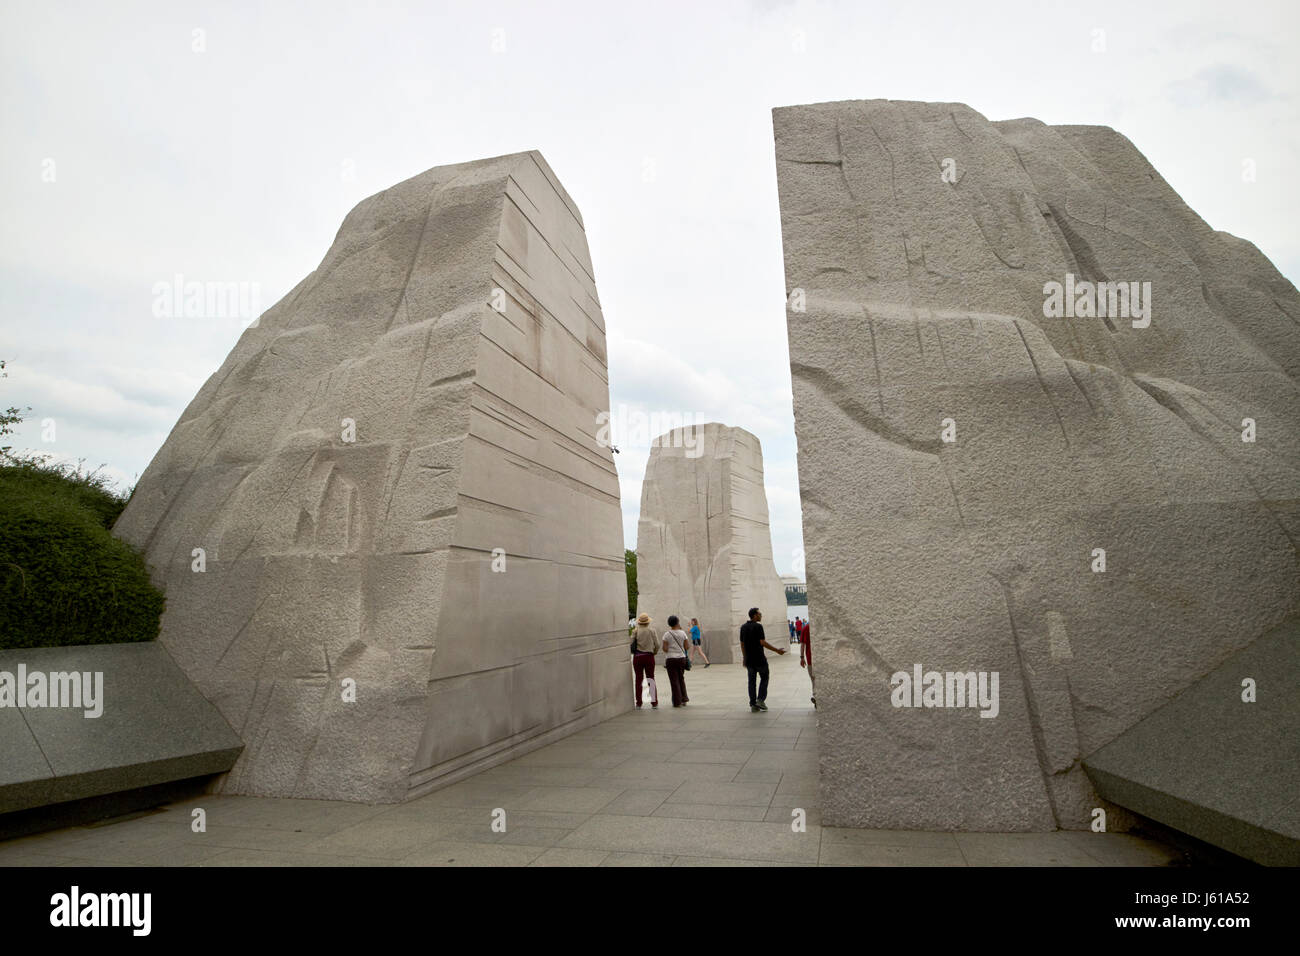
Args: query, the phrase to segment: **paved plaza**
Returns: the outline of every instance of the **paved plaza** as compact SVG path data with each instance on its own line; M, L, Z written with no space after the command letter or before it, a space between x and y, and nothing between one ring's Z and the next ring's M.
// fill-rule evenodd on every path
M818 808L816 723L806 675L798 666L797 649L783 659L771 655L772 684L767 713L750 712L740 665L697 666L686 675L691 704L678 710L670 705L666 675L658 671L662 693L658 710L645 706L406 804L371 806L343 802L208 795L95 826L74 827L0 843L0 865L63 866L136 865L258 866L633 865L1044 865L1081 866L1178 864L1182 855L1164 844L1126 834L1079 832L997 834L854 830L822 827ZM206 833L191 831L191 809L206 810ZM796 808L806 812L806 832L791 830ZM505 812L505 832L493 831L496 810Z

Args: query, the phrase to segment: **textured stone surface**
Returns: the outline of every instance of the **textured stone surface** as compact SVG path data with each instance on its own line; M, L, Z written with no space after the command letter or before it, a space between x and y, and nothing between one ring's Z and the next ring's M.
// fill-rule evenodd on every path
M168 595L161 640L244 738L248 749L223 786L235 793L393 802L627 709L624 580L617 478L609 449L596 442L597 414L609 409L604 328L580 214L541 156L534 152L432 169L362 202L349 214L320 266L250 328L195 398L142 478L115 532L142 549ZM195 548L206 549L206 572L191 571ZM356 702L342 699L345 679L356 681ZM494 572L494 548L506 563Z
M1237 854L1268 865L1300 866L1300 693L1300 618L1293 618L1234 655L1175 699L1084 760L1085 770L1105 799ZM1243 680L1253 681L1254 702L1243 701Z
M810 613L816 628L823 812L827 825L968 830L1083 828L1100 802L1079 763L1285 617L1298 599L1300 295L1250 243L1212 229L1183 202L1126 138L1106 127L1050 127L1032 119L992 122L962 104L853 101L776 109L774 119L787 291L803 290L807 311L788 311ZM889 677L918 663L927 670L1000 673L1000 716L983 720L974 709L892 707ZM1153 310L1148 328L1116 317L1045 318L1045 282L1065 283L1067 273L1086 280L1151 282ZM1257 442L1241 441L1242 419L1257 420ZM944 419L955 421L956 442L941 441ZM1106 549L1106 571L1091 571L1097 548Z
M152 642L25 649L0 651L0 671L17 674L21 663L28 673L103 673L102 712L99 717L85 717L85 708L24 707L0 709L0 814L228 771L238 756L243 744L223 718L184 675L161 645Z
M760 441L744 429L713 423L677 429L654 440L643 483L637 543L638 612L648 612L662 633L668 614L678 614L687 630L691 616L700 620L704 650L712 662L725 663L739 659L738 632L751 606L763 610L768 642L780 648L789 645L784 587L774 567Z

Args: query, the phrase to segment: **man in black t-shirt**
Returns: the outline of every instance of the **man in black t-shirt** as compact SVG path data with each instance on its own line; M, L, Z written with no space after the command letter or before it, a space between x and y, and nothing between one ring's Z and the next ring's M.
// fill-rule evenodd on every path
M766 699L770 674L763 647L774 651L780 655L784 654L785 650L773 646L767 643L761 621L761 611L756 607L750 609L748 613L749 620L740 627L740 640L742 651L742 659L748 675L748 687L751 711L766 711ZM756 679L758 679L758 686L756 694Z

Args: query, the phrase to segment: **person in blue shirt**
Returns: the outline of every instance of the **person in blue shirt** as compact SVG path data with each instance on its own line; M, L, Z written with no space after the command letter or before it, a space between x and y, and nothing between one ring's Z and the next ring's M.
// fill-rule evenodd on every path
M711 665L702 648L702 639L698 619L692 617L690 632L691 648L698 653L704 660L706 668Z

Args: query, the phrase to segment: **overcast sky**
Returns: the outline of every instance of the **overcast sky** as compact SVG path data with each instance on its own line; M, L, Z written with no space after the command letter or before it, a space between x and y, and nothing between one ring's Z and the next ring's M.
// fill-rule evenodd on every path
M608 332L612 407L648 412L671 409L749 429L762 439L777 569L789 574L801 537L770 108L774 106L855 98L961 101L994 120L1031 116L1052 124L1109 124L1127 135L1192 207L1214 227L1252 240L1292 282L1300 276L1297 3L820 2L546 3L5 3L0 18L0 357L11 364L0 402L34 407L15 444L101 464L126 485L142 472L197 389L220 364L242 330L239 320L156 319L152 287L178 273L191 280L257 282L265 310L319 263L347 211L361 199L430 167L536 148L543 153L583 213ZM626 543L633 548L647 448L622 443L619 467ZM43 418L56 421L56 442L41 442ZM1257 179L1243 182L1243 161L1253 159Z

